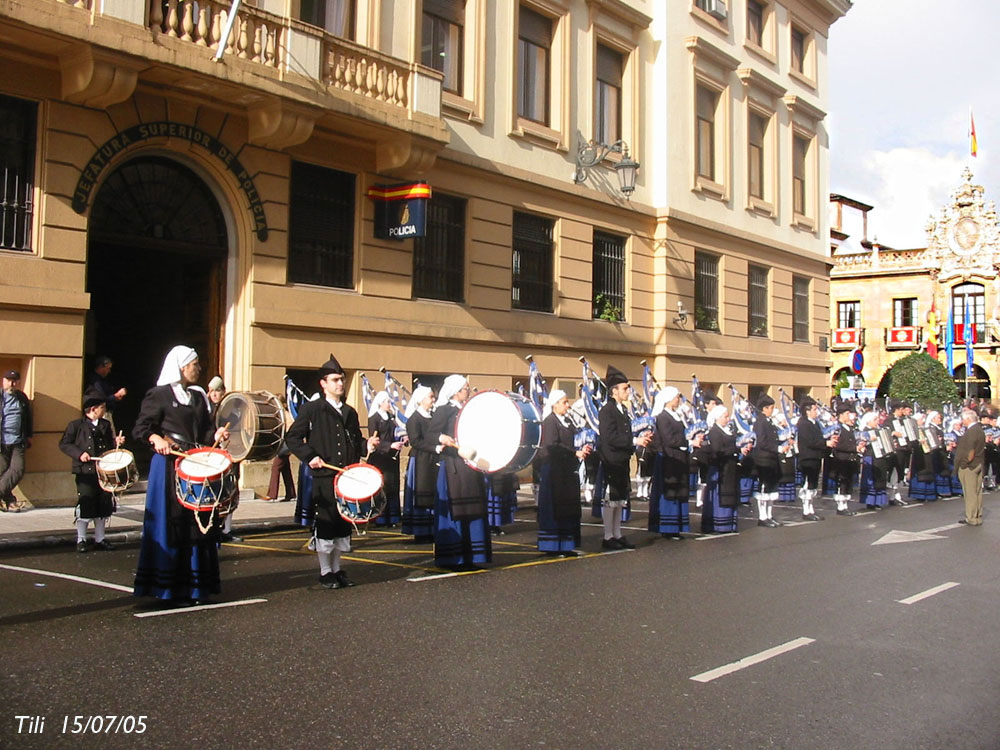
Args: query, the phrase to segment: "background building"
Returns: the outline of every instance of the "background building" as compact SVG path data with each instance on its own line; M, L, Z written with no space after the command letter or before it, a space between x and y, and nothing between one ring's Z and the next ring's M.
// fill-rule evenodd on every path
M463 371L478 388L509 389L526 375L523 355L532 354L550 383L573 390L583 354L601 371L611 361L636 377L647 358L661 380L686 383L694 371L712 388L729 381L751 391L775 387L825 394L828 295L826 241L826 38L829 26L851 7L847 0L658 3L650 0L381 0L260 0L242 5L225 40L229 3L187 0L33 0L0 8L0 56L8 72L0 86L0 157L4 174L0 250L0 360L25 372L25 389L35 400L38 433L21 490L34 502L66 502L73 494L67 459L55 448L65 423L78 414L82 384L97 353L114 358L113 380L131 391L115 417L127 429L169 346L185 342L200 351L207 377L220 372L231 389L281 391L286 373L308 388L314 369L334 351L352 378L351 398L359 402L358 374L384 366L406 384ZM370 187L419 181L432 185L425 239L378 239ZM622 194L615 174L625 146L641 166L633 193ZM578 169L590 141L621 145L590 168Z

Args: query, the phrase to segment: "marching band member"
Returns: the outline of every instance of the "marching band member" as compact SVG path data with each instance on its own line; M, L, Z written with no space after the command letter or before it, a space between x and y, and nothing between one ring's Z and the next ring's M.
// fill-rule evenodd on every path
M570 403L567 394L561 390L554 390L549 395L546 405L546 413L541 426L540 447L535 461L539 472L538 507L538 550L550 556L569 557L577 556L576 548L581 545L581 517L579 467L591 450L588 445L578 451L575 446L575 427L569 418Z
M90 520L94 521L94 537L93 548L106 551L115 548L104 539L106 521L114 511L114 500L109 492L99 486L95 462L105 452L124 443L124 436L114 436L110 422L104 418L106 411L106 400L103 394L92 388L84 395L83 406L84 417L69 422L59 443L60 450L73 459L72 471L74 475L78 497L76 510L77 552L84 553L88 550L86 534Z
M929 455L935 490L933 501L950 496L950 478L941 476L947 467L947 457L944 436L942 428L943 418L939 411L933 410L927 413L925 419L925 428L929 433L933 433L939 447L931 451Z
M133 432L135 440L148 442L154 450L149 470L143 526L134 590L135 596L153 596L165 600L199 602L220 591L217 532L215 525L206 535L199 530L193 512L181 506L176 497L174 462L170 452L228 439L230 433L223 427L214 429L208 410L206 393L196 385L201 369L195 350L185 346L175 346L166 356L156 385L145 394Z
M924 449L924 441L918 441L913 447L910 469L910 480L908 498L920 502L932 501L937 499L937 492L934 471L934 450L927 446L927 450ZM920 413L915 418L922 435L926 430L928 413Z
M346 391L345 372L332 353L329 360L318 369L318 378L323 397L302 404L295 420L286 434L286 441L292 453L308 466L312 480L312 498L315 508L313 538L320 568L320 583L326 589L337 589L355 585L340 567L341 553L350 551L352 527L338 512L333 483L335 470L328 465L342 468L359 461L365 442L361 432L357 411L344 401ZM370 454L378 445L380 439L374 435L367 439L367 449Z
M429 440L429 428L434 402L434 394L431 388L420 385L414 391L407 405L406 411L407 421L406 426L410 451L405 483L402 528L403 534L412 534L416 543L431 543L434 537L434 508L438 470L437 444Z
M690 444L686 436L685 422L680 410L681 396L679 390L672 386L666 386L656 393L652 411L655 420L654 449L657 454L658 470L654 471L654 485L650 503L649 530L659 533L665 537L678 540L683 539L682 532L690 531L689 507L691 460L691 449L701 447L705 433L697 434Z
M836 493L834 497L837 507L836 514L841 515L852 516L858 513L848 509L848 502L852 496L856 479L858 475L860 459L854 427L857 416L851 403L841 401L836 410L839 427L833 452L831 476L836 482Z
M453 438L458 414L470 395L470 385L465 377L455 374L448 376L443 383L428 430L428 439L435 444L441 459L436 488L437 492L434 553L436 565L456 570L477 570L479 565L492 561L492 544L486 517L485 487L480 473L469 467L458 452L460 447Z
M903 420L907 415L908 403L899 399L891 399L890 404L892 422L891 429L894 441L894 453L895 461L889 469L889 483L888 487L892 497L889 504L896 505L907 505L902 499L900 487L905 485L907 472L911 460L912 448L906 435L901 426Z
M802 503L802 520L816 521L823 520L823 516L816 514L813 501L819 494L820 471L823 459L829 454L829 449L835 445L835 439L824 440L822 429L816 421L819 413L819 403L809 396L805 396L800 403L800 416L797 425L798 455L799 468L803 478L803 484L799 491L799 497Z
M368 413L368 430L370 436L378 436L379 442L369 459L370 463L382 472L384 482L383 491L387 500L385 510L375 521L377 526L387 526L391 528L400 522L399 479L399 460L400 452L405 443L395 439L396 422L391 412L392 408L388 393L383 390L377 393L371 403Z
M778 527L784 525L773 519L773 504L778 498L778 484L780 476L779 457L779 445L777 429L771 420L775 406L775 400L766 394L761 394L757 404L758 416L754 423L755 441L752 455L760 483L759 491L756 496L758 507L758 526L771 527Z
M647 447L652 440L648 433L633 439L630 419L625 405L630 397L631 387L626 376L614 366L608 365L605 382L610 398L599 411L599 451L601 463L608 490L601 507L604 530L602 549L609 550L636 548L623 535L621 529L622 512L627 506L631 494L630 460L636 445Z
M510 472L496 472L489 474L485 474L483 478L487 502L487 522L493 535L505 535L502 526L514 523L517 506L517 491L519 487L519 483L515 474Z
M864 503L869 510L881 510L888 505L887 480L890 473L896 465L896 455L891 455L879 458L874 455L874 449L870 441L864 450L862 461L859 491L859 502ZM880 426L879 412L871 411L865 413L858 422L859 430L866 431L877 430Z
M215 422L220 404L225 396L227 390L224 382L220 376L216 375L209 381L207 393L207 404L211 421ZM230 508L230 512L225 515L220 536L220 542L231 542L240 543L244 539L232 533L232 524L234 513L239 501L238 492ZM231 469L238 484L240 466L237 462Z
M708 412L706 420L709 426L708 441L701 446L700 453L704 459L706 487L701 519L701 530L702 534L719 533L738 533L739 479L738 465L740 458L750 452L750 445L746 443L742 449L737 447L736 435L727 428L730 422L729 410L719 403Z

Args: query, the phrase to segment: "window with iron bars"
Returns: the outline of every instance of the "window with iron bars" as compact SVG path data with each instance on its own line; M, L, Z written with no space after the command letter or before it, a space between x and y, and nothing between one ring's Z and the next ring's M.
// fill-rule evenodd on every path
M291 168L289 219L288 282L302 283L341 288L353 288L355 199L355 176L349 173L294 161Z
M696 329L719 332L719 257L696 250L695 257L695 320L694 324Z
M768 269L763 267L751 265L748 270L748 335L764 337L768 336Z
M31 250L32 242L34 171L37 119L37 104L31 101L0 95L0 248L25 251Z
M513 224L512 308L517 309L551 312L553 308L553 232L554 222L546 218L529 214L514 213Z
M612 321L623 321L625 317L625 257L626 237L595 231L593 239L593 260L592 264L593 282L593 318Z
M439 194L435 194L428 203L427 213L426 236L414 240L413 259L413 284L412 293L414 297L459 302L464 301L464 259L466 203L464 199Z
M793 341L807 342L809 338L809 278L793 276Z

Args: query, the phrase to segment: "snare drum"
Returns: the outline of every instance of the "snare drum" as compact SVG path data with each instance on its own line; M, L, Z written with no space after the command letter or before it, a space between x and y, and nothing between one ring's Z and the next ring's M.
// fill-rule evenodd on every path
M228 427L230 437L226 447L233 461L254 460L270 460L277 455L284 438L285 428L284 410L275 395L267 391L230 392L221 401L216 417L216 427Z
M212 511L225 499L227 487L225 480L233 462L229 453L224 450L206 447L190 450L187 456L179 458L175 461L175 486L178 502L186 508L196 511Z
M132 452L122 449L113 449L102 454L95 461L95 467L99 486L105 491L115 494L124 492L136 483L139 477L136 462Z
M475 451L474 460L468 461L469 465L482 472L493 473L501 470L514 473L530 465L536 454L541 438L541 419L537 409L530 400L518 394L489 390L478 392L467 401L457 417L455 439L464 452Z
M356 526L369 523L381 515L385 508L386 498L382 490L384 482L382 471L370 464L358 463L346 467L334 477L334 494L336 498L338 511L343 519Z

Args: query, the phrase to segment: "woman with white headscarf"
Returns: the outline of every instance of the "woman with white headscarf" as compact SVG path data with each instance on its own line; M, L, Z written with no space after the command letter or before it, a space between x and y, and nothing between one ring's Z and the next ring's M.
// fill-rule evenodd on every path
M431 388L420 384L413 392L406 408L406 426L409 445L409 460L406 473L402 519L402 533L413 535L416 543L428 543L434 540L434 509L439 457L436 451L437 444L429 439L429 428L435 398Z
M369 463L379 469L383 475L383 489L386 499L386 506L384 511L376 520L374 524L391 528L400 522L401 513L400 508L399 456L405 441L396 438L396 423L388 393L384 390L378 392L372 400L368 413L368 426L369 436L379 436L379 443L369 457Z
M206 533L201 532L193 512L181 506L176 498L174 467L171 451L187 449L229 438L226 428L215 429L209 415L206 393L196 385L201 369L196 351L186 346L175 346L166 357L156 386L146 393L133 432L134 439L149 444L154 452L149 469L143 530L133 594L175 601L201 601L220 591L218 552L218 524L212 524Z
M741 449L737 447L736 435L728 427L730 420L729 410L724 405L718 405L709 412L706 421L709 426L708 441L701 449L701 454L707 467L705 496L701 519L701 533L738 533L738 509L740 498L738 463L750 450L749 443Z
M690 531L689 503L691 460L691 451L701 447L702 435L695 436L690 445L686 435L684 418L679 410L681 398L679 390L672 386L666 386L657 393L652 410L656 426L654 434L653 447L657 454L657 465L654 469L648 529L667 538L682 540L682 533Z
M437 482L437 501L435 505L435 565L455 570L477 570L479 565L492 561L492 544L486 516L485 485L481 474L468 466L458 452L458 445L453 437L459 412L470 396L470 385L465 377L453 373L444 380L429 427L429 440L436 445L436 449L441 458Z
M888 505L887 482L892 469L895 465L896 457L892 452L887 456L876 458L873 449L873 441L869 441L863 455L862 460L859 491L859 502L864 503L869 510L881 510ZM880 413L872 411L864 414L858 422L858 429L865 432L878 429L881 425Z
M918 429L921 439L912 444L908 499L920 502L933 501L937 500L937 492L934 471L934 451L927 444L924 435L928 413L920 412L915 415ZM927 445L927 451L923 449Z
M546 415L541 424L540 446L535 460L539 473L538 508L538 549L548 555L555 557L577 557L576 549L581 543L581 515L579 466L591 450L589 446L579 450L575 446L576 428L568 415L570 404L567 394L561 390L553 390L546 401Z

